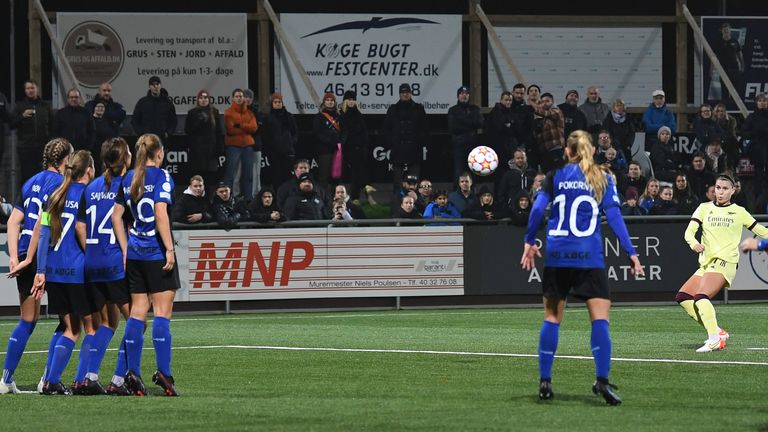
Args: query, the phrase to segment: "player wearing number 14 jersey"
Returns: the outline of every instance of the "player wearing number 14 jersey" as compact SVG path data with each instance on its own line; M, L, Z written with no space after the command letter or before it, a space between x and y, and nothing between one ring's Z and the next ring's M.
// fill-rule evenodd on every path
M611 343L608 324L610 305L610 296L605 269L600 221L601 214L605 212L609 224L631 261L633 274L643 275L643 271L621 215L613 175L594 162L590 135L582 131L575 131L569 135L565 152L569 163L562 168L548 174L544 188L537 196L530 215L521 264L524 269L532 270L536 256L541 256L535 236L548 204L552 203L548 225L543 278L543 295L545 318L541 329L539 345L539 363L540 375L539 398L552 399L551 373L559 337L559 325L563 318L566 299L570 293L586 302L592 322L591 348L593 353L597 378L592 388L594 393L602 396L608 404L617 405L622 401L608 380L611 360Z

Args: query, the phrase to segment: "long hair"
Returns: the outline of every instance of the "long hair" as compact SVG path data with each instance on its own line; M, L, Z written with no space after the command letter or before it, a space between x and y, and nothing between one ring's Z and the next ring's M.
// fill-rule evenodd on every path
M93 167L94 162L90 152L86 150L79 150L69 156L66 164L63 183L55 190L50 199L48 212L50 217L51 244L56 244L61 236L62 232L62 215L68 190L72 183L80 179L87 173L87 169Z
M660 190L660 184L659 180L654 177L650 177L646 183L645 191L643 193L640 198L640 202L641 201L648 197L655 199L658 197ZM659 189L656 194L655 196L650 195L649 190L649 186L651 183L655 183L659 185Z
M136 159L133 177L130 190L133 201L138 202L144 192L146 167L146 163L150 158L154 158L163 147L160 138L154 134L144 134L139 137L136 144Z
M127 171L129 163L130 154L127 142L121 137L115 137L107 140L102 143L100 156L103 163L103 174L105 185L105 191L111 190L111 183L114 177L121 176Z
M578 163L585 177L587 184L592 188L594 197L598 203L601 201L607 186L607 175L611 175L600 165L596 164L593 158L594 149L592 143L590 134L581 130L573 131L568 137L567 144L570 156L570 162Z
M61 164L74 150L70 142L63 138L54 138L47 143L44 148L42 161L43 169L47 169L51 167L58 169Z

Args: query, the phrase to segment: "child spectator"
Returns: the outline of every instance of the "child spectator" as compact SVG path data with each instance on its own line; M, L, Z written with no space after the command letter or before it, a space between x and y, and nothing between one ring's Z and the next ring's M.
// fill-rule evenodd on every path
M461 218L461 215L457 207L449 201L447 191L443 190L440 190L435 193L435 200L428 205L422 217L429 219L456 218Z
M675 215L679 214L677 204L673 197L673 188L670 186L663 186L660 191L658 199L655 201L650 213L652 215Z
M333 202L332 209L332 220L345 220L349 221L354 220L353 218L347 210L346 203L344 199L340 198L336 198Z
M525 226L527 225L531 209L531 201L528 195L525 191L519 191L511 209L510 216L513 224L517 226Z
M487 185L482 185L477 199L469 204L466 209L462 213L463 217L479 220L495 220L505 218L505 213L502 208L495 202L494 197Z
M642 216L647 214L646 210L638 205L638 193L637 189L633 187L629 187L625 194L625 202L621 206L621 214L624 216Z

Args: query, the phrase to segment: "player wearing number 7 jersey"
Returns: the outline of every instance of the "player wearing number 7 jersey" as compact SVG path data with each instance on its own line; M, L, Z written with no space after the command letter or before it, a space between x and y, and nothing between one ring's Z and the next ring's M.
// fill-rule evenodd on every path
M105 141L101 147L100 159L103 163L104 174L90 183L83 194L78 211L78 228L86 233L85 265L86 285L98 311L93 316L93 321L99 325L92 338L86 336L89 352L81 351L81 366L78 375L84 375L84 380L79 383L79 393L88 395L107 394L123 396L130 395L124 384L126 366L124 346L120 345L114 377L105 391L98 380L98 373L107 348L119 323L120 313L128 320L130 304L130 294L126 283L122 251L114 233L111 217L116 196L123 176L130 166L132 156L127 143L123 138L117 137Z
M143 333L151 300L153 308L152 336L157 360L157 370L153 376L153 382L161 386L167 396L178 396L170 369L171 361L171 338L170 323L176 290L180 287L170 223L173 183L168 172L160 167L164 159L163 147L158 135L146 134L139 137L136 144L136 166L123 177L115 203L112 217L115 234L126 258L126 275L131 293L131 306L130 317L126 323L124 338L128 370L125 379L126 385L133 395L146 395L146 390L141 375L141 357L143 345ZM127 238L122 220L127 206L134 220Z
M20 303L21 318L17 326L10 335L0 383L0 394L19 392L13 378L14 373L20 361L28 341L37 323L40 309L40 301L30 294L36 269L34 260L37 247L37 239L32 235L40 230L35 228L42 213L43 205L61 183L66 160L73 150L71 145L66 139L56 138L47 143L43 152L43 164L45 169L32 177L23 185L21 194L7 223L8 250L10 258L8 277L16 277ZM65 328L61 322L54 332L49 350L52 352L55 343ZM41 379L40 389L45 379Z
M539 363L540 375L539 398L552 399L551 373L559 337L559 325L563 318L566 299L570 293L586 302L592 323L591 348L594 359L597 379L591 388L594 393L603 397L609 405L619 405L621 400L608 380L611 360L611 341L609 331L610 294L607 282L600 224L601 213L605 212L609 224L631 261L633 274L640 275L644 273L622 218L613 175L594 162L590 135L580 130L569 134L565 151L569 164L548 174L544 187L537 196L529 218L521 264L524 269L532 270L536 256L541 257L535 236L547 206L552 203L547 230L546 255L542 282L545 317L541 330L539 344Z

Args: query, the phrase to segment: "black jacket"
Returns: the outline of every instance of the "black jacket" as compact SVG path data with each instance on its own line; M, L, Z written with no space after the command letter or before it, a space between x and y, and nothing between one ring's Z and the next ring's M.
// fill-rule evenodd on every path
M564 139L568 137L570 133L576 130L580 130L587 131L587 119L584 113L576 106L571 105L566 102L557 106L563 114L564 120Z
M257 222L264 223L277 222L285 220L285 216L278 208L274 191L270 188L266 187L260 190L255 199L250 203L249 210L251 215L251 219ZM265 192L272 192L273 200L270 206L266 207L263 204L262 197ZM280 218L276 221L271 218L272 213L276 211L280 213Z
M530 188L537 173L535 170L527 167L522 171L514 165L503 177L499 185L499 189L496 194L497 200L510 209L512 205L512 199L518 196L519 192L527 192Z
M18 146L24 148L33 148L38 147L42 148L48 142L54 123L54 118L53 111L48 103L39 98L35 99L31 99L25 98L17 103L14 108L11 116L10 125L12 129L17 129L18 142ZM35 109L36 114L29 118L24 118L22 114L26 109Z
M427 143L429 135L427 115L423 106L411 100L407 102L399 101L388 108L384 123L383 132L387 137L390 150L390 162L398 164L422 163L422 149Z
M625 116L623 122L617 123L614 119L612 113L609 113L603 122L602 128L608 131L612 138L612 144L617 148L622 150L627 158L631 160L631 148L635 138L635 129L630 120Z
M104 117L98 118L91 115L89 117L89 121L92 132L90 139L90 148L95 157L100 154L102 143L108 139L119 136L120 135L114 134L114 129L110 121Z
M174 105L165 89L161 89L160 96L154 97L149 90L146 96L139 99L135 106L131 123L135 133L138 135L149 133L157 134L162 140L173 134L177 125L177 119Z
M468 150L474 147L476 140L476 133L483 125L483 117L478 106L472 104L468 103L459 103L449 108L447 115L447 121L452 143L456 146L462 146Z
M496 103L485 120L484 131L488 145L496 151L499 158L499 164L505 163L511 159L514 149L521 145L517 140L518 130L521 126L518 118L514 114L511 108L507 108L500 103Z
M189 168L193 173L212 172L218 170L218 159L220 154L222 154L224 130L223 121L216 108L210 106L208 107L197 107L190 110L187 114L185 126L185 133L187 136L187 143L190 149Z
M298 141L298 134L296 122L292 114L284 108L278 110L272 109L269 114L265 119L262 134L265 150L268 154L278 157L287 157L292 159L295 155L295 148Z
M339 116L335 108L331 110L324 109L320 112L316 114L313 120L313 130L317 143L315 154L319 155L332 154L336 149L338 143L341 143L341 133L339 120ZM327 115L334 119L335 123L328 119Z
M341 128L341 139L343 150L353 152L367 152L368 146L368 134L366 125L362 113L356 108L348 108L346 112L342 112L340 116Z
M80 106L67 106L56 111L54 126L52 135L58 137L66 138L72 145L75 150L86 149L90 149L91 145L94 126L90 115L86 109Z
M513 100L510 110L516 125L515 132L518 146L528 149L534 148L533 127L534 114L533 109L524 102L524 101L517 103Z
M187 216L198 213L201 213L204 217L196 223L213 222L213 217L211 213L211 204L205 196L195 196L188 187L174 205L172 219L175 222L184 223L188 223Z
M700 171L689 169L686 173L687 180L690 190L701 200L705 200L708 187L715 184L716 178L716 174L707 168Z
M249 215L244 201L235 199L234 197L230 196L229 200L223 201L217 194L213 200L212 207L215 220L219 225L227 230L231 229L237 226L237 223L248 219Z
M742 138L752 139L752 147L757 145L768 146L768 109L756 110L748 116L742 126Z
M315 190L309 193L300 193L290 196L285 205L285 216L287 220L325 220L330 219L330 214L322 198Z
M673 149L671 141L666 144L657 143L653 148L650 157L653 166L655 176L658 180L674 183L676 174L682 167L680 154Z
M533 203L530 201L530 197L526 191L519 191L511 200L507 210L512 223L517 226L526 226L528 222ZM528 208L522 209L519 204L520 197L529 197L529 203Z
M110 136L114 137L119 135L121 126L126 116L125 108L119 103L111 99L103 99L97 95L95 98L85 104L85 108L90 114L94 114L95 106L99 101L105 104L105 111L103 117L108 121L112 131Z

